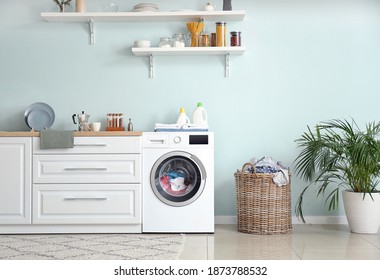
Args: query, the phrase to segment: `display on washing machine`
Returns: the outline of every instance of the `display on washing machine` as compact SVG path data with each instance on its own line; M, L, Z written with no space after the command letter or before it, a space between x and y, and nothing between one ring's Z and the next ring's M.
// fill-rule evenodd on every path
M201 175L198 166L187 157L175 156L176 157L169 158L165 160L157 167L155 177L155 193L162 197L164 202L170 202L171 205L177 203L181 204L187 201L193 201L194 198L200 190L201 185Z

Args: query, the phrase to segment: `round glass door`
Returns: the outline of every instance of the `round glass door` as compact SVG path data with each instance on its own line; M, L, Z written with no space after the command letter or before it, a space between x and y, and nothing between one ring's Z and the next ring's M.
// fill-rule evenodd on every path
M172 206L185 206L195 201L201 194L205 185L206 173L203 165L197 157L188 153L178 151L176 152L171 152L162 156L154 165L151 172L151 187L156 196L163 202Z

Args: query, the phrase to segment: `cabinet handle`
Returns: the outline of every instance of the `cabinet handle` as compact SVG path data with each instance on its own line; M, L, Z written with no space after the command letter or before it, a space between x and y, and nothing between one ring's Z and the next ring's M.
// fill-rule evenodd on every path
M74 144L74 146L81 147L107 147L107 144L103 143L94 143L92 144Z
M64 197L64 200L108 200L108 198L106 197Z
M68 167L64 168L64 170L71 171L93 171L91 170L96 171L105 171L109 168L105 167Z

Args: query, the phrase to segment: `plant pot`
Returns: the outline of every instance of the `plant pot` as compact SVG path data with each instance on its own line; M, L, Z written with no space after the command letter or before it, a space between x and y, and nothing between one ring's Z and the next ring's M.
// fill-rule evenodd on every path
M374 234L379 231L380 223L380 192L372 193L372 197L367 193L363 200L363 193L354 192L350 191L342 191L344 207L351 232L356 233Z

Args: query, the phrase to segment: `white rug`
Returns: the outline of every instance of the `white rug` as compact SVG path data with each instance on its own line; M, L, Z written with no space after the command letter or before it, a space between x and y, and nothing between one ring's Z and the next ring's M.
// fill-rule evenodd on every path
M185 234L48 234L44 235L0 235L0 259L7 260L171 260L178 259L183 249L185 238Z

